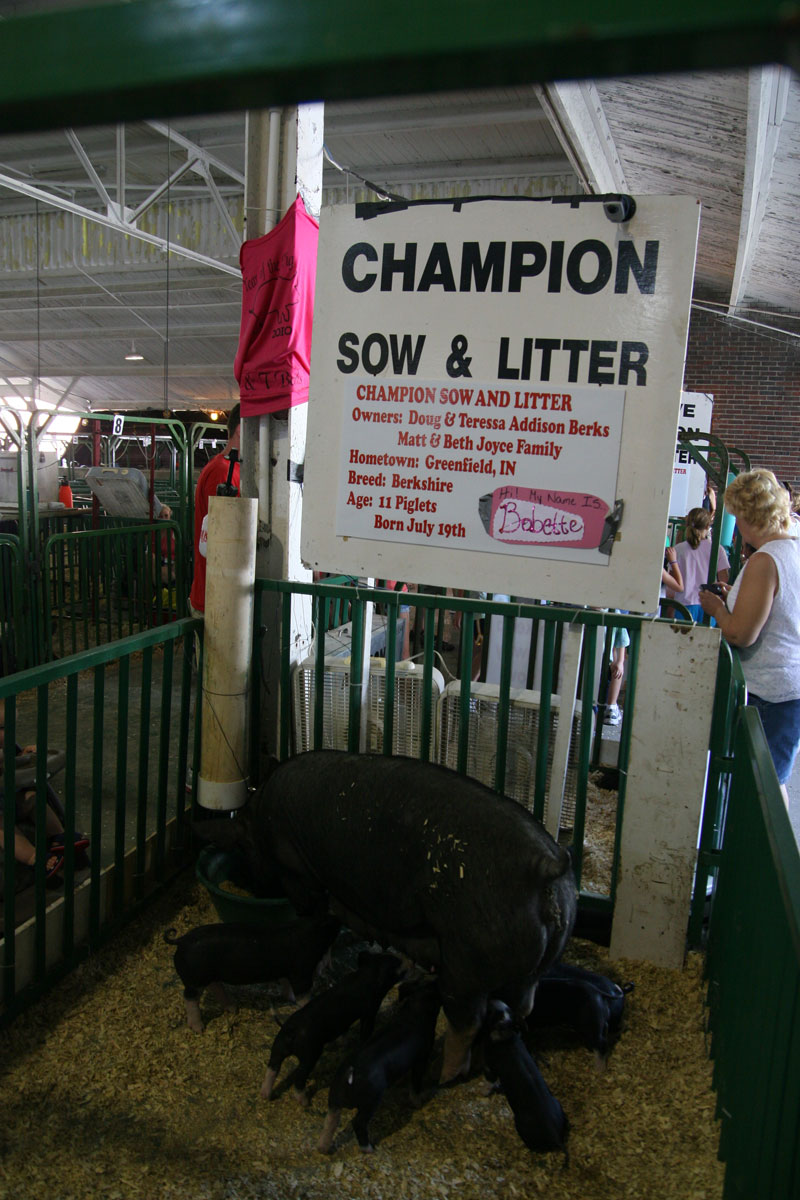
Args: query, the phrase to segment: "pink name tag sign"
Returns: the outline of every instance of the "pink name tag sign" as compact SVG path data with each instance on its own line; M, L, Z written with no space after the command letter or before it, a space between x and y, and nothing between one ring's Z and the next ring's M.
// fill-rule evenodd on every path
M611 510L609 504L600 497L586 493L512 486L504 486L481 498L479 509L484 526L493 539L507 544L587 549L597 549L604 535L606 518Z

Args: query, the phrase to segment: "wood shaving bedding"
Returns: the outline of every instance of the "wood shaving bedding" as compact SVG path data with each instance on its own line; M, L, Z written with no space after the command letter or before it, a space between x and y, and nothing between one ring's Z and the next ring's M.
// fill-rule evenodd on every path
M0 1191L7 1200L84 1200L88 1195L115 1200L322 1200L475 1198L487 1195L555 1200L720 1200L724 1171L716 1156L718 1130L704 1028L702 958L693 954L682 972L608 959L606 951L588 942L571 942L566 957L623 981L633 980L624 1031L603 1074L596 1070L589 1050L549 1034L537 1043L540 1068L571 1121L568 1166L562 1153L533 1154L520 1142L505 1098L487 1094L482 1076L443 1090L428 1089L423 1107L412 1107L404 1083L387 1093L370 1127L378 1149L367 1156L359 1149L344 1113L332 1156L321 1156L315 1148L326 1114L328 1085L354 1034L328 1048L312 1074L313 1098L305 1111L283 1085L294 1061L284 1064L273 1102L259 1096L278 1014L288 1014L275 986L231 989L241 1003L237 1014L223 1013L207 991L200 1001L207 1029L199 1036L187 1028L181 988L162 931L174 925L179 933L216 919L207 891L185 877L109 947L91 958L0 1035ZM442 1047L438 1040L429 1075L435 1080Z

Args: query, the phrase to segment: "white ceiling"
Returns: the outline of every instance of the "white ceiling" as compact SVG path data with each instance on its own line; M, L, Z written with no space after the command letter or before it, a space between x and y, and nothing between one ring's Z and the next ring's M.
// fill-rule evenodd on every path
M238 397L232 366L237 344L241 294L237 262L242 227L245 135L244 113L179 121L106 127L0 138L0 396L23 398L37 392L40 401L74 410L228 408ZM565 195L583 191L688 194L703 201L694 300L730 318L798 331L800 267L797 163L800 158L800 85L787 69L524 87L330 104L325 110L325 142L329 157L351 174L325 163L324 204L374 197L358 176L400 195L416 198L477 194ZM124 361L133 343L144 361Z

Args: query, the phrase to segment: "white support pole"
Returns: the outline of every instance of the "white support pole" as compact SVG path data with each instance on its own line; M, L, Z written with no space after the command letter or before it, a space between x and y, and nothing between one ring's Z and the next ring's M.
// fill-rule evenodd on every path
M256 542L257 500L242 498L213 497L209 500L202 701L202 734L200 774L198 781L198 802L205 808L229 811L244 805L247 797L248 740L247 736L248 704L253 644L252 637Z
M309 582L312 576L303 564L300 553L300 537L303 495L302 483L296 481L296 471L305 464L307 405L301 404L276 417L262 419L262 453L268 447L268 466L270 474L268 538L259 559L259 572L270 578ZM320 102L284 110L280 121L270 112L269 162L274 162L276 128L280 125L281 141L280 168L276 186L271 169L268 195L278 197L282 216L300 192L310 215L319 220L322 189L322 152L324 107ZM274 685L280 641L279 607L275 605L271 615L265 608L264 677L268 682L263 705L262 751L274 754L278 745L278 688ZM311 604L308 597L294 596L292 600L289 654L292 663L300 661L308 652L312 643Z
M718 628L654 622L642 628L636 682L636 691L620 849L620 861L610 947L611 959L622 957L648 961L658 966L677 968L683 966L706 772L720 638Z
M258 499L257 575L266 578L309 582L312 574L304 567L300 555L300 529L302 513L302 485L296 477L305 460L307 405L300 405L275 416L248 417L242 421L241 495ZM248 113L246 182L245 187L246 239L258 238L271 230L300 193L310 214L319 219L322 187L323 104L308 104L294 108ZM263 753L274 753L278 745L278 689L275 682L280 644L280 605L274 597L264 601L263 679L267 682L262 700L263 726L258 732ZM292 600L289 656L294 663L308 652L312 637L310 599L296 595Z

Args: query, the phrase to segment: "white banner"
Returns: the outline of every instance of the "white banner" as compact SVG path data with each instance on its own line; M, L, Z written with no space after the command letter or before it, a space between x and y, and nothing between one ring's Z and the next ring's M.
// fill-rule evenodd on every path
M302 553L308 565L325 570L647 611L656 608L675 443L699 212L692 199L644 197L627 223L611 221L602 203L579 197L573 202L490 201L325 208L321 216L304 494Z
M705 490L706 473L702 466L693 460L685 446L679 442L676 444L669 512L672 517L684 517L691 508L702 506ZM678 433L710 433L713 410L713 396L705 393L682 392ZM698 445L707 452L707 446L701 441Z

